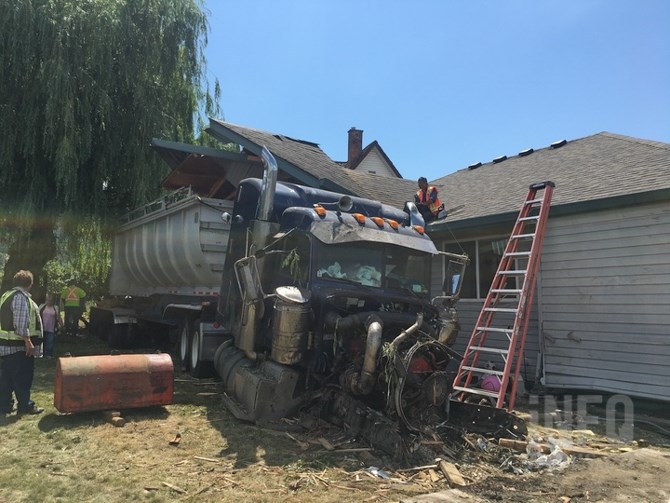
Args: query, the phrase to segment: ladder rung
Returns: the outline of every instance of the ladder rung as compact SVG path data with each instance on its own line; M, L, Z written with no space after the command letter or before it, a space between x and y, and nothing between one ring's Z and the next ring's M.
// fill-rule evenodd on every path
M504 372L500 371L482 368L473 367L467 366L463 366L462 369L484 374L488 374L492 375L503 376Z
M505 253L504 256L507 257L515 257L530 256L530 251L526 251L522 252L515 252Z
M519 221L524 221L537 220L539 219L539 215L533 215L535 216L531 216L519 218Z
M476 388L469 388L458 386L454 386L452 390L466 392L478 395L481 395L497 399L499 397L499 393L487 391L482 389Z
M535 235L535 233L528 233L527 234L523 234L513 235L509 237L512 239L522 239L533 238Z
M510 351L506 349L493 348L477 346L471 346L470 349L472 350L476 350L480 352L486 352L498 354L503 355L507 355Z
M538 198L540 199L535 199L526 201L525 204L530 204L539 203L543 202L543 198Z
M521 293L523 289L491 289L490 291L494 293L513 294L517 295Z
M487 308L489 307L483 309L485 310L483 311L492 312L512 313L516 313L518 312L518 308Z
M482 331L494 332L501 333L512 333L514 329L504 328L483 327L477 327L477 330Z
M497 274L504 275L522 275L526 274L527 270L507 270L505 271L501 271Z

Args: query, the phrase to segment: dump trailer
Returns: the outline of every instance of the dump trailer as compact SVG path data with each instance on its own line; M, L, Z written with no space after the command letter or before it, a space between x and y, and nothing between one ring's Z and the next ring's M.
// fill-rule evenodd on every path
M107 341L112 348L125 348L135 345L169 347L171 343L180 340L181 331L190 332L205 310L215 311L227 249L230 225L221 219L221 214L232 210L232 201L200 197L187 187L169 194L126 215L113 240L112 263L109 289L111 297L91 308L89 330Z
M266 167L264 178L241 181L232 213L226 216L231 228L218 305L213 325L222 328L225 335L214 344L217 334L193 332L183 346L191 348L191 362L212 360L225 390L224 401L235 417L250 422L269 424L307 409L317 410L320 417L340 426L392 455L400 456L409 451L408 438L447 420L453 373L460 356L450 348L458 327L455 306L468 257L441 253L425 232L423 220L412 202L403 211L374 201L277 181L277 170L272 155L264 149L262 158ZM441 254L447 266L442 295L430 298L430 286L435 272L430 267Z

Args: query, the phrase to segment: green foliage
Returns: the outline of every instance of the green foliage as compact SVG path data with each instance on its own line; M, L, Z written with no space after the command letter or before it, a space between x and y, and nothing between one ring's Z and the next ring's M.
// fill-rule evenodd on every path
M120 213L155 197L166 168L147 146L153 136L182 141L194 141L199 109L206 113L217 113L218 82L211 97L204 74L204 48L208 26L201 0L14 0L0 3L0 188L2 204L40 211L67 211L99 214Z
M103 277L109 261L109 240L103 223L157 197L168 168L148 146L153 137L193 143L202 130L203 114L220 116L218 105L221 90L217 81L211 94L205 72L204 48L207 42L208 23L201 0L0 0L0 211L0 248L10 249L4 275L9 276L21 268L29 268L39 275L43 265L55 255L44 238L39 242L38 237L58 229L58 242L68 250L65 256L61 248L56 262L96 279Z
M57 257L45 265L46 279L45 291L58 293L63 289L70 278L76 278L77 285L86 290L88 299L98 299L107 295L108 291L108 281L111 264L111 242L101 220L97 219L89 219L69 234L59 233Z
M287 269L295 281L297 281L299 277L300 273L300 255L294 247L282 261L281 266L282 269Z

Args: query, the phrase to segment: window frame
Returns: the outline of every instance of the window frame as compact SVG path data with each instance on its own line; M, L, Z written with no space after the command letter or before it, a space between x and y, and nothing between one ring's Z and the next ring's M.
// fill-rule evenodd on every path
M509 234L495 234L488 236L483 236L470 238L459 241L451 240L444 240L440 248L444 251L455 253L463 253L462 249L474 242L474 257L470 257L470 263L467 267L475 267L474 273L476 297L464 297L462 292L466 289L465 280L461 288L461 295L458 301L468 301L479 302L484 301L490 287L490 281L486 291L482 292L481 278L482 274L480 266L480 252L481 244L486 243L491 243L503 240L506 242L509 238ZM447 265L446 258L442 257L442 285L445 279ZM517 282L519 278L514 278Z

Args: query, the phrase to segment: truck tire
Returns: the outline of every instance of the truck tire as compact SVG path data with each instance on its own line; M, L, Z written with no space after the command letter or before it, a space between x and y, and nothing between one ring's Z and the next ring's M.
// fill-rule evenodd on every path
M189 367L189 372L191 376L197 378L212 377L214 374L214 366L212 361L202 361L203 351L203 335L199 318L193 325L193 329L191 332L191 345Z
M185 371L189 371L190 367L190 359L192 339L192 324L191 319L187 316L185 316L182 322L179 340L179 358L182 370Z

